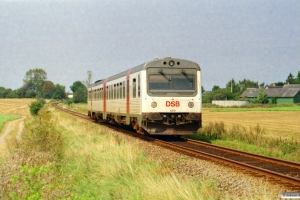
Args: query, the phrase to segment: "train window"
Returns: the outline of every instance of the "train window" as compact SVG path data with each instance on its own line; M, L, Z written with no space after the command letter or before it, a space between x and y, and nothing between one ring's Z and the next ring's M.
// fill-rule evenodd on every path
M115 97L113 98L118 99L118 91L119 93L118 89L119 85L117 84L116 83L115 91L114 95L115 93Z
M108 101L109 97L109 87L107 85L106 92L106 98Z
M133 84L132 90L133 88L132 92L133 98L136 98L136 78L134 78L133 81L132 86Z
M109 85L109 99L111 99L112 93L111 89L111 85Z
M102 88L100 88L99 95L100 100L102 100Z
M194 74L189 74L184 73L180 74L150 74L148 77L149 90L155 91L166 90L190 90L195 91L195 82L196 78Z
M123 95L123 99L125 99L125 93L126 95L125 90L125 81L124 80L122 85L123 87L122 88L123 92L122 90Z
M113 94L114 92L113 99L117 99L117 85L115 84L114 83Z
M110 98L110 84L107 89L107 93L108 91L107 96L108 101Z
M122 83L123 82L119 83L119 99L123 98L122 97Z
M113 92L113 85L110 85L110 99L112 100L114 95Z
M138 89L137 87L138 91L138 97L140 97L140 75L138 75Z

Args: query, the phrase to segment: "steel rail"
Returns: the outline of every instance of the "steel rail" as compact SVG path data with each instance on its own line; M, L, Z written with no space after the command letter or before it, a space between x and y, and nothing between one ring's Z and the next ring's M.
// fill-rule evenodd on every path
M204 157L211 160L215 160L224 163L228 164L232 164L239 167L250 171L253 172L265 175L265 176L270 177L283 182L291 184L294 186L300 187L300 179L289 176L279 173L261 168L251 165L233 160L219 156L204 152L198 150L192 149L175 144L156 139L155 138L155 143L156 143L169 148L175 150L187 153L189 155L195 156L198 157Z
M211 148L217 149L222 151L226 151L226 152L238 154L244 156L251 157L251 158L263 160L268 162L290 167L295 168L300 170L300 163L288 161L283 160L266 156L251 153L237 150L224 147L217 145L209 144L204 142L187 139L187 142L192 144L204 146Z

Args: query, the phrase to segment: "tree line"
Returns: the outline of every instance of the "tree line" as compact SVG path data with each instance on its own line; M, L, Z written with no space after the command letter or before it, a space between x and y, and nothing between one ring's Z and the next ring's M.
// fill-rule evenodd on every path
M219 86L215 85L213 86L212 91L205 93L204 94L205 91L203 87L202 90L203 94L204 92L203 99L203 103L211 103L213 99L214 100L235 100L239 99L239 96L248 88L265 88L266 86L264 82L260 83L246 79L241 80L236 82L233 78L226 83L226 87L224 88L220 88ZM300 84L300 70L295 78L291 73L287 77L285 82L277 82L270 84L273 85L278 86L282 86L285 84ZM259 98L263 98L263 101L266 101L266 94L261 93Z
M0 98L34 98L57 99L66 99L67 95L65 90L65 86L59 84L55 84L51 81L47 79L47 74L45 70L41 69L31 69L27 71L23 80L23 84L21 88L14 90L2 87L0 87ZM265 82L260 83L246 79L241 80L236 82L233 78L226 83L226 88L221 88L216 85L214 85L211 92L204 93L203 98L203 103L210 103L214 100L234 100L239 99L240 94L241 94L248 88L265 88ZM84 81L75 81L70 88L73 93L73 98L68 100L69 103L73 102L77 103L82 102L87 102L87 86L90 84L92 76L92 71L87 71L88 78ZM285 84L300 84L300 70L296 77L291 73L288 76L285 82L279 82L273 83L270 85L282 86ZM202 93L206 91L204 89L202 86Z
M55 84L51 81L47 79L47 74L45 70L41 69L31 69L27 71L23 80L23 84L21 88L14 90L8 88L0 87L0 98L36 98L55 99L59 100L60 99L67 99L66 87L60 84ZM75 81L70 88L73 93L73 97L71 100L77 103L80 102L87 102L87 86L80 81ZM92 72L88 72L88 74Z

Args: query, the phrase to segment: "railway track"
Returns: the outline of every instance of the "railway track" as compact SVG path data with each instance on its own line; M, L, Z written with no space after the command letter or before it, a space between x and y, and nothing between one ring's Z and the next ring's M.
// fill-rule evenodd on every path
M252 173L257 176L263 176L269 178L277 183L285 185L289 188L294 189L300 191L300 163L286 161L269 157L258 155L240 151L206 143L187 139L184 139L176 137L172 138L168 137L168 139L156 138L143 136L130 132L132 134L136 137L140 137L144 140L151 141L159 145L178 152L186 154L191 156L203 158L211 160L227 165L248 171ZM83 118L87 120L92 121L87 115L82 114L62 108L56 104L52 104L57 108L63 111L76 116ZM121 130L124 132L128 133L128 131Z

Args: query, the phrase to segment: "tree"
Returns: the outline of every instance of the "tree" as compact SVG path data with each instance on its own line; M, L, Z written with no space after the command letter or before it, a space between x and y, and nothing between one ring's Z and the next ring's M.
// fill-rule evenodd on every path
M53 82L49 81L45 81L44 86L43 84L42 91L43 97L48 99L52 98L52 96L54 93L56 89L56 88Z
M265 82L263 82L259 84L259 88L265 88Z
M84 82L87 88L89 87L92 81L92 78L93 74L91 70L87 71L88 78L87 76L87 78Z
M41 96L42 94L42 88L47 78L47 73L42 69L29 69L31 70L27 71L23 80L24 84L24 88L26 89L26 95L24 95L28 97L37 96Z
M231 79L231 81L230 79L226 85L226 88L230 89L230 91L234 93L239 92L240 92L240 87L238 83L236 83L234 79Z
M87 87L80 81L76 81L76 83L75 81L71 87L70 85L70 87L73 92L73 99L75 103L77 103L81 102L86 103L87 101Z
M212 91L216 91L220 89L220 87L216 85L214 85L212 89Z
M62 99L66 98L67 94L66 96L65 88L66 87L59 84L56 84L55 87L55 92L53 94L52 98L55 99Z
M18 93L17 95L16 90L11 90L11 88L9 92L6 97L7 98L19 98Z
M300 84L300 72L299 70L296 78L294 81L295 84Z
M248 88L259 88L258 82L255 82L248 79L243 79L245 80L239 81L239 85L241 90L241 92L243 92Z
M268 103L268 98L265 91L264 90L260 90L258 95L257 98L258 103L262 103L263 104Z
M205 90L203 86L201 86L201 90L202 94L206 91Z
M294 76L290 73L287 78L286 81L287 84L293 84L294 82Z
M281 82L272 83L276 86L283 86L285 84L282 82Z
M79 102L83 103L86 103L87 101L87 90L80 88L80 89L76 91L73 95L74 104L75 103L81 103Z
M71 87L70 85L70 88L74 94L77 90L82 89L87 90L87 87L80 81L75 81L72 85Z
M3 87L0 87L0 98L5 98L6 97L6 93L5 90L7 90Z

